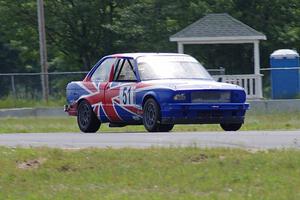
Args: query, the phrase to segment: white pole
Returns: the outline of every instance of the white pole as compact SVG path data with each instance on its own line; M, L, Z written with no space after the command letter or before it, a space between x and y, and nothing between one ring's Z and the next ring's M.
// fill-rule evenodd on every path
M179 53L183 54L184 52L184 47L183 43L178 42L177 44L178 46L178 53Z
M259 46L259 42L258 40L254 42L254 73L257 75L261 74L260 73L260 59Z
M259 40L255 41L254 42L254 74L258 77L254 80L258 81L255 83L256 89L256 91L258 98L263 98L262 87L262 78L260 74L260 61L259 44Z
M37 4L38 20L39 36L40 54L41 72L42 72L41 79L43 94L43 99L47 102L48 100L49 92L48 73L47 53L46 44L45 24L44 13L44 4L43 0L37 0Z

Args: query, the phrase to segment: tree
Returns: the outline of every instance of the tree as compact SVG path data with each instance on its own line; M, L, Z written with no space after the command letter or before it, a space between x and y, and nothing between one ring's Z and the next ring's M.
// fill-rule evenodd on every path
M18 64L13 65L9 65L11 66L4 71L8 72L17 72L36 71L36 67L38 62L38 45L37 24L36 17L31 14L36 12L35 5L33 3L23 0L13 2L5 0L1 0L0 3L0 25L1 41L5 44L6 48L10 49L10 52L14 52L12 58L10 54L1 54L7 59Z
M275 50L281 48L300 48L300 0L272 0L193 0L115 0L45 0L45 5L47 40L49 63L49 71L69 71L88 70L104 55L121 52L176 52L177 48L175 43L169 41L169 36L173 34L209 13L228 13L248 25L266 34L268 40L261 43L261 67L269 67L269 55ZM36 0L0 0L0 49L3 63L10 63L0 65L0 71L40 72L36 6ZM186 52L192 54L210 68L221 66L226 67L228 73L251 73L253 69L253 49L252 45L186 45Z

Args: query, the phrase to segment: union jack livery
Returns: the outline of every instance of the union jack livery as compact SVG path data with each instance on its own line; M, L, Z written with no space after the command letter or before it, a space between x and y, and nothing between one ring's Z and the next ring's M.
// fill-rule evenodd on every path
M245 103L246 99L246 94L243 88L230 84L216 82L199 62L191 56L183 54L149 53L128 53L124 54L117 54L104 57L92 68L83 81L78 81L72 82L67 85L67 104L64 110L73 116L77 116L78 125L81 131L86 132L96 132L102 123L109 123L109 127L120 127L128 125L138 125L143 124L149 132L166 132L171 130L175 124L201 124L205 123L216 124L220 124L225 131L235 131L239 129L244 122L244 117L249 104Z

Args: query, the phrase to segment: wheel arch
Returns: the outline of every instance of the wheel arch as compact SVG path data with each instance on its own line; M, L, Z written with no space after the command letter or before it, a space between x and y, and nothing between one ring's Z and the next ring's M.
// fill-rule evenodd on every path
M82 101L86 100L84 101L88 101L84 98L82 98L77 101L77 105L79 105Z
M156 93L152 92L148 92L150 93L147 93L144 95L142 103L142 107L143 107L146 101L151 98L155 100L161 110L160 102L159 104L159 99Z
M78 108L81 102L85 101L89 103L90 105L91 106L92 106L90 102L85 98L81 98L77 101L76 105L77 109L76 107L76 112L78 116ZM94 113L94 110L93 111ZM96 114L96 113L95 112L95 114Z

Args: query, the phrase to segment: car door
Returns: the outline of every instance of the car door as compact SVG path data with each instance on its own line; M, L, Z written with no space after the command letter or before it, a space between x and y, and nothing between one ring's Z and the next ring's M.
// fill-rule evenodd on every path
M105 110L103 106L105 103L105 89L109 83L110 74L114 65L116 61L116 58L107 58L101 63L93 73L89 81L87 81L85 85L87 89L88 89L90 94L87 98L91 105L94 111L97 115L101 122L107 122L108 120L107 116L106 115Z
M129 58L121 58L117 60L117 61L114 67L114 71L113 75L112 80L108 86L105 91L105 99L106 105L109 111L108 115L111 121L114 122L125 123L130 124L140 120L140 117L137 115L135 99L135 89L137 82L137 78L135 69L134 64L134 60Z

